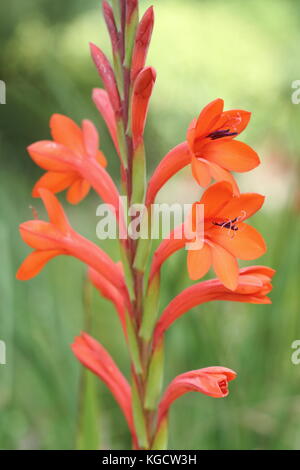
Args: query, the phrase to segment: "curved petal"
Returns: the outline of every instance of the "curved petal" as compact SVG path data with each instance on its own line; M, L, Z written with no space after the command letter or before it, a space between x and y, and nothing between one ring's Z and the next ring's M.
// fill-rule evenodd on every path
M214 244L212 247L212 263L216 274L225 287L231 290L235 290L238 284L239 272L238 264L235 257L228 251L220 245Z
M231 173L218 165L212 162L210 162L206 161L207 165L209 166L209 170L212 177L213 178L218 182L225 181L229 182L232 186L233 190L233 195L237 196L241 195L237 184L234 178Z
M21 224L19 228L22 239L27 244L32 248L39 250L54 250L59 248L61 241L61 235L59 231L55 229L52 224L43 221L37 220L32 220Z
M256 152L248 145L242 142L234 140L228 140L224 141L220 140L221 141L213 141L206 145L205 146L202 153L204 158L215 163L228 170L239 172L246 172L256 168L260 164L260 160Z
M57 193L62 191L69 187L74 181L77 177L76 173L68 172L58 172L48 171L37 181L33 189L32 194L33 197L39 197L39 190L42 188L47 189L53 193Z
M228 202L232 199L233 189L230 183L226 182L218 182L209 187L203 194L200 203L204 204L205 218L206 219L212 218L218 214Z
M19 280L24 280L22 281L28 280L34 277L39 273L49 260L63 253L58 250L50 250L46 251L35 251L28 255L19 268L15 277Z
M206 187L210 184L211 180L211 175L208 167L202 159L199 159L194 156L192 156L192 172L195 179L201 187Z
M235 257L244 260L251 260L261 257L266 251L266 245L264 240L260 233L256 229L249 225L241 222L238 226L239 230L233 233L231 238L229 231L216 228L214 231L213 238L215 242L222 246Z
M27 147L27 150L30 156L37 165L44 169L57 172L61 172L70 171L74 162L74 154L71 150L64 146L55 142L51 141L39 141Z
M68 117L64 115L58 114L53 114L50 120L50 124L51 134L54 141L72 150L75 154L79 156L84 156L85 152L83 141L82 131L78 125L74 121Z
M187 261L189 277L193 280L197 280L203 277L207 273L210 268L212 261L211 250L208 244L204 244L201 250L188 250Z
M89 193L91 185L90 186L89 182L81 178L78 178L70 187L67 193L67 198L68 202L75 205L82 201L87 195Z
M265 201L265 197L259 194L255 193L244 193L237 197L232 198L218 213L218 217L232 220L238 217L242 220L249 218L257 212L261 208Z
M197 139L198 139L209 134L210 129L212 128L219 118L221 113L223 112L224 105L224 101L219 98L210 103L204 107L199 116L197 122L195 129L196 131L196 138L195 143L196 147L197 147ZM193 150L197 151L197 148L196 148Z
M48 214L50 222L59 229L62 233L66 233L70 232L71 228L66 215L61 205L56 197L49 191L45 189L40 189L39 192L41 198L44 204Z

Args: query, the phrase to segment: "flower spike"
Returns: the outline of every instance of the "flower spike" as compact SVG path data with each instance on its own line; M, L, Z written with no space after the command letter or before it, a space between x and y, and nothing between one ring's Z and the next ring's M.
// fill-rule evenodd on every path
M54 114L50 121L52 140L39 141L27 147L31 158L45 172L33 188L33 196L42 198L50 221L41 221L34 212L34 219L20 225L21 238L33 250L18 269L17 278L23 280L32 278L53 258L60 255L74 256L86 265L88 279L101 295L113 304L123 329L130 363L131 380L129 384L103 346L85 332L75 338L72 349L79 361L105 383L123 412L131 434L133 448L139 450L167 450L168 416L172 403L184 394L193 391L217 398L228 396L228 383L236 377L235 371L222 367L211 367L186 372L177 376L161 393L164 381L165 333L176 320L196 306L213 301L227 301L268 304L275 271L265 266L255 266L239 269L238 260L254 260L265 253L266 245L260 233L244 222L263 206L264 196L253 193L241 193L232 172L247 172L260 164L259 157L253 149L237 139L249 123L251 113L240 109L224 111L224 100L217 99L208 104L190 124L184 141L170 150L161 161L147 184L147 150L144 135L150 100L156 79L156 70L145 65L154 25L153 7L148 8L140 20L140 0L102 0L102 9L112 47L111 62L102 50L90 42L91 55L103 84L103 89L93 89L92 98L106 125L120 160L120 183L122 198L116 184L105 168L107 163L101 150L98 132L91 120L84 119L80 127L67 116ZM115 263L102 249L76 232L71 226L55 194L65 190L67 200L75 205L86 197L91 188L96 192L112 212L118 224L118 234L121 262ZM158 193L170 178L186 166L190 166L191 174L204 190L201 199L194 202L184 222L173 230L159 245L153 254L151 248L155 219L152 206ZM184 248L187 252L187 271L192 281L198 281L213 267L217 278L195 283L171 299L161 314L160 307L162 268L169 256ZM81 403L88 403L88 395Z

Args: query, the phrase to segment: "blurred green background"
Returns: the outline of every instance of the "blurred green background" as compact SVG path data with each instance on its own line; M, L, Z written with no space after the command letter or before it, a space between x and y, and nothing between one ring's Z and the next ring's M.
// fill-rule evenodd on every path
M238 379L232 383L230 396L224 400L217 400L197 394L186 395L173 406L170 425L170 448L177 449L300 449L300 367L291 363L292 342L300 337L299 282L300 195L299 191L300 107L291 103L292 82L300 78L298 47L300 39L300 2L289 0L253 0L246 2L231 0L154 0L156 15L155 31L148 62L157 69L158 77L147 127L149 174L168 150L184 139L188 124L210 100L224 97L226 109L240 108L252 111L252 120L242 139L253 146L261 155L262 167L238 179L243 190L261 192L268 197L265 206L252 222L262 232L268 242L269 252L257 263L269 265L277 269L271 306L224 303L211 303L196 309L178 321L166 335L166 383L178 374L191 369L221 364L238 371ZM83 299L85 267L75 260L61 257L51 262L38 277L26 283L16 282L15 271L29 250L21 241L18 232L18 224L32 217L30 204L37 208L41 218L45 215L40 202L31 198L31 186L42 173L27 156L26 146L35 141L49 138L48 121L51 114L59 111L79 121L85 117L94 120L101 134L102 147L109 160L109 172L118 179L118 162L107 132L90 98L92 88L101 85L89 55L88 42L92 41L108 51L109 45L98 0L55 0L12 0L0 4L0 78L7 84L7 105L0 105L0 234L1 256L0 292L0 339L7 343L7 365L0 365L0 449L71 449L75 447L78 421L79 383L82 370L71 353L70 344L84 326L85 306ZM91 290L91 307L93 314L93 334L106 346L126 375L130 371L120 328L111 306ZM98 425L100 430L99 448L129 448L129 437L124 420L106 388L99 382L97 386ZM185 253L178 253L169 260L163 272L162 308L188 283L185 266ZM95 240L97 198L91 194L79 207L71 207L62 199L74 227L81 233ZM187 170L182 173L161 192L160 201L192 202L200 193ZM111 242L102 244L117 259L117 246ZM149 1L141 1L142 9L149 5Z

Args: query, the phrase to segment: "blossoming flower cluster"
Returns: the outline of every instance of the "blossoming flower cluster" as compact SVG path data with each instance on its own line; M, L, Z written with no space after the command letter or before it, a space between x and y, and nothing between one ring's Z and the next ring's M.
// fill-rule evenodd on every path
M64 211L55 194L67 190L66 197L70 204L79 204L92 188L103 201L113 207L120 232L126 232L125 216L120 207L120 191L106 169L109 159L102 153L97 130L91 121L84 119L80 128L70 117L56 114L51 117L50 124L52 139L36 142L28 147L29 155L36 164L46 171L34 186L32 195L42 199L49 217L48 222L37 219L20 224L21 237L33 250L18 269L17 279L27 280L37 275L52 258L61 255L75 256L86 265L89 279L101 295L113 303L121 323L128 347L132 373L131 381L127 380L104 347L86 332L76 337L72 347L73 352L82 364L100 378L110 390L123 413L131 434L134 449L163 449L167 448L168 418L171 404L186 392L198 392L217 398L228 396L228 383L236 377L236 373L228 368L217 366L181 373L162 391L164 336L171 325L180 317L194 307L214 300L255 303L270 303L268 296L274 271L266 266L252 266L240 269L237 260L254 260L266 252L265 242L259 232L245 222L262 207L265 197L254 193L241 194L232 172L246 172L258 166L260 162L257 153L238 138L249 122L250 113L242 110L224 111L223 99L217 99L208 104L188 128L185 141L173 148L162 160L146 184L146 152L144 142L144 132L150 100L156 78L156 71L145 64L154 23L153 7L148 8L140 20L138 0L113 0L111 6L107 1L103 1L103 12L112 45L112 64L103 52L95 44L90 45L91 55L103 83L104 89L94 89L92 95L95 104L106 124L119 157L122 193L127 196L129 203L145 203L147 208L154 202L158 192L173 175L186 166L190 166L192 175L198 184L205 189L200 201L195 201L190 219L193 226L197 223L195 213L199 203L204 207L202 247L187 250L187 271L192 281L197 281L173 298L160 315L159 302L162 267L171 255L193 240L176 236L179 226L162 242L151 257L150 240L133 240L128 237L120 237L120 262L116 263L98 246L76 232L71 226ZM198 282L213 267L217 278Z

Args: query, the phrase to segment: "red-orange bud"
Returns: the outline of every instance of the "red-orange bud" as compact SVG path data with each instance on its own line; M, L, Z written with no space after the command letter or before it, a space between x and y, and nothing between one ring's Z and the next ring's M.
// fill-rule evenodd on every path
M121 103L116 81L114 73L112 68L107 58L103 52L97 46L90 42L91 55L100 76L103 82L105 88L108 94L113 108L116 116L121 116Z
M151 96L154 84L156 80L156 72L153 68L149 67L142 70L139 74L135 82L133 91L132 104L132 135L134 146L136 148L138 144L143 136L147 115L149 105L149 101Z
M138 26L137 31L134 47L132 60L131 75L131 80L134 81L139 73L146 63L146 59L152 34L154 23L154 14L153 7L150 7L145 13Z

